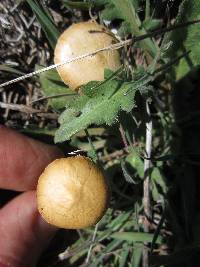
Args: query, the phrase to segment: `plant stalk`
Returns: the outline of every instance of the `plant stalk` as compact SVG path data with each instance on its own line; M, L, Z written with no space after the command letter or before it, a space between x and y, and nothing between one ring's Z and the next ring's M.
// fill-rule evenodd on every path
M143 193L143 201L145 218L144 225L144 232L149 232L149 227L148 220L152 217L151 204L151 196L150 189L151 191L150 184L150 174L151 162L150 157L151 159L152 141L152 122L148 100L146 100L146 113L147 117L146 126L146 143L145 147L146 153L146 157L144 160L144 174ZM149 262L148 251L146 247L144 247L143 254L143 267L147 267L149 266Z

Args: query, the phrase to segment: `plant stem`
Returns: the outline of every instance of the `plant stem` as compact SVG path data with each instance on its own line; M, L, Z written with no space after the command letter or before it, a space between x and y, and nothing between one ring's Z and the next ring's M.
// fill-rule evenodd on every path
M128 150L129 145L128 144L126 139L126 135L122 125L120 122L120 126L119 129L123 143L126 150Z
M94 244L96 237L98 229L98 222L95 227L94 232L92 238L92 242L89 248L86 260L86 264L88 264L90 259L92 248Z
M144 228L144 232L149 232L148 219L152 217L151 207L150 202L150 176L149 171L151 166L151 162L150 160L151 156L152 142L152 121L148 101L146 101L146 113L147 117L146 126L146 143L145 147L146 153L146 157L144 161L144 175L143 194L143 202L144 208L145 218L147 218L147 222L145 219ZM144 248L143 253L143 267L148 267L149 265L148 253L147 249Z
M146 0L145 14L145 20L149 19L150 17L150 0Z
M97 161L99 162L98 154L97 153L94 145L92 141L89 133L87 129L85 129L85 132L89 143L91 148L92 154L91 155L94 162L98 162Z

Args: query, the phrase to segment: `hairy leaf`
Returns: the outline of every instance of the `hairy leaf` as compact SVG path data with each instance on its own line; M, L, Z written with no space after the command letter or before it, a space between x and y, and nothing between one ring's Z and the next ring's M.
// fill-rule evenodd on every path
M94 124L98 125L103 124L111 125L117 121L118 115L120 110L130 112L134 106L134 102L135 94L140 88L146 86L150 78L148 76L144 76L137 81L129 82L123 82L116 80L110 80L99 85L94 94L91 94L95 87L90 88L86 88L82 91L88 95L85 95L76 97L72 102L68 104L66 109L61 115L59 119L60 127L57 131L55 137L55 142L62 142L71 138L75 134L81 130L86 129L90 125Z

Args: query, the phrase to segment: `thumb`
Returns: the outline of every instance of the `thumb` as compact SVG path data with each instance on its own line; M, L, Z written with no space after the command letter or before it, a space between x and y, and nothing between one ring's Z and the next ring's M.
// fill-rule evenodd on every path
M37 210L36 203L36 197L34 191L30 191L20 195L3 207L0 211L0 267L31 267L35 266L40 255L43 249L46 247L53 236L56 230L54 227L49 225L43 221L39 214Z

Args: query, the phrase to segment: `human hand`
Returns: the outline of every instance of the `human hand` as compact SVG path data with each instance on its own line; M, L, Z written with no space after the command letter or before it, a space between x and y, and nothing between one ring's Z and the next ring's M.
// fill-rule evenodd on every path
M48 163L54 159L62 156L62 153L55 147L33 140L3 126L0 126L0 188L14 190L23 192L0 209L0 267L31 267L35 266L40 255L43 250L48 244L50 240L53 236L56 230L53 226L48 225L40 216L37 210L35 190L38 177Z

